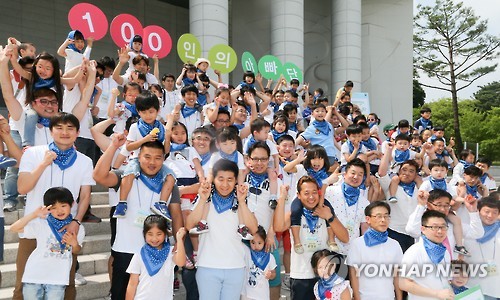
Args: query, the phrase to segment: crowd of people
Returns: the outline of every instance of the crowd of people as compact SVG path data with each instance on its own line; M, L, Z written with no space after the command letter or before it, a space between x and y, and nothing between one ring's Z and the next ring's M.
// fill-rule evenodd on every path
M261 75L246 70L240 83L233 85L223 82L218 70L216 79L207 77L211 62L203 58L183 66L178 75L160 72L157 56L150 59L142 51L142 36L135 35L128 46L118 50L118 59L107 57L91 60L93 42L74 29L53 56L46 52L37 53L35 45L10 38L0 53L0 83L10 119L0 118L0 134L5 155L0 157L0 168L6 168L4 211L18 210L17 195L26 195L24 216L9 228L20 234L13 299L68 299L76 298L75 282L84 280L78 273L78 257L85 234L83 222L100 222L90 209L91 187L97 183L109 188L111 236L110 275L110 299L172 299L181 275L187 299L280 299L280 289L290 289L291 299L453 299L458 294L479 286L486 299L498 299L500 295L496 241L500 242L499 223L500 202L494 179L488 173L492 161L467 149L455 154L453 138L446 140L443 127L431 121L431 110L423 107L416 123L405 120L383 126L376 113L363 114L349 99L355 84L349 80L331 97L295 79L264 82ZM471 272L479 265L480 273ZM58 62L64 58L64 69Z

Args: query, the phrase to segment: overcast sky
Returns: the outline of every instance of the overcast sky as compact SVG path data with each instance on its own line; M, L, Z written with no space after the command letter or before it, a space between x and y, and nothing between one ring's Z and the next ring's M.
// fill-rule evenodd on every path
M465 6L472 7L476 15L483 19L488 19L488 33L500 37L500 0L462 0ZM496 71L485 76L479 79L467 88L459 92L459 99L468 99L482 86L494 81L500 81L500 63ZM426 95L426 100L427 102L444 97L450 97L450 93L436 89L424 88ZM419 4L431 6L435 4L435 0L414 0L414 16L416 13L416 6ZM437 81L422 77L418 80L424 83L431 84ZM500 60L496 58L496 63L500 62ZM453 1L459 2L458 0Z

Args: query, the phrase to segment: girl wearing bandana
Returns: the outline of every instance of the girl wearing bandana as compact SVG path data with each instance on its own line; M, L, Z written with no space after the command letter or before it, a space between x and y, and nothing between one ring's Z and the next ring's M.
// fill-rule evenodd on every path
M78 30L74 30L69 32L66 40L62 43L57 52L58 55L65 58L66 60L65 68L64 73L81 64L83 58L90 59L90 55L92 50L93 42L93 38L87 38L87 47L85 44L85 39L82 33Z
M272 128L270 133L269 134L269 139L277 143L278 139L283 136L285 135L289 135L293 137L295 139L297 134L296 132L289 130L288 119L284 114L277 114L277 115L272 124Z
M311 259L311 264L317 277L320 277L314 287L314 293L315 299L322 300L348 300L352 299L349 285L349 281L337 275L337 273L341 266L343 258L338 253L327 250L319 250L314 253Z
M464 170L470 166L474 166L475 158L475 154L472 150L468 149L464 149L459 155L459 159L457 164L454 166L452 179L450 180L450 184L454 185L455 184L459 182L464 179L463 178Z
M146 300L153 299L173 299L173 292L174 270L176 265L180 267L184 266L186 257L183 240L186 233L186 229L182 227L177 231L176 236L176 250L174 253L174 245L171 245L167 237L168 225L163 217L155 215L149 215L144 222L143 235L146 242L139 252L134 254L126 272L130 274L126 295L126 299Z
M252 234L257 231L257 221L246 205L246 200L248 189L247 185L237 185L238 179L238 166L233 162L225 160L220 160L213 166L213 189L206 180L201 184L198 194L198 199L193 210L186 220L186 228L191 229L201 220L205 204L210 206L207 220L211 225L211 230L200 236L200 241L196 277L199 292L205 299L220 299L221 295L225 295L225 299L239 299L242 290L245 274L245 249L240 237L234 229L239 224L237 212L232 209L236 200L238 204L236 210L242 210L243 221Z
M241 296L241 300L266 300L270 299L269 280L276 278L276 261L272 254L264 250L264 248L267 235L265 229L259 225L257 231L253 236L253 238L250 242L250 248L246 258L247 265L246 266L246 274L244 287Z
M116 98L120 95L120 91L116 88L113 88L111 92L112 94L108 106L108 113L109 117L113 119L116 124L113 129L113 132L118 133L123 133L125 129L127 120L132 117L138 118L139 116L135 104L136 99L139 94L141 94L141 86L134 82L129 82L123 85L123 98L124 100L119 103L116 103Z
M43 205L14 223L10 229L14 232L21 232L36 235L36 248L29 257L22 280L23 284L23 298L28 299L39 299L40 294L42 299L64 299L65 289L69 283L70 271L73 261L73 254L77 254L81 249L85 233L83 226L81 225L77 235L66 231L66 227L74 220L70 210L74 202L72 193L64 187L55 187L47 190L43 197ZM29 222L36 226L26 226ZM45 273L44 270L51 270Z

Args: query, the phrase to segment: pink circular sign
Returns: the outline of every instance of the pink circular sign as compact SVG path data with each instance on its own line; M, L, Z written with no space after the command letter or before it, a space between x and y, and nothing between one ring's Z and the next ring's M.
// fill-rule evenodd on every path
M156 53L159 59L167 56L170 52L172 47L172 40L169 34L166 30L159 26L155 25L151 25L144 28L143 33L143 52L152 58Z
M143 36L143 28L141 22L137 18L132 15L128 14L120 14L113 19L110 26L110 33L113 40L118 47L124 47L124 45L128 45L131 39L136 35L141 35L143 38L143 44L146 44L145 40Z
M108 26L108 21L105 15L102 10L95 6L91 4L87 3L80 3L73 6L70 10L68 14L68 21L72 30L79 30L83 34L85 38L92 37L96 40L100 40L106 35Z

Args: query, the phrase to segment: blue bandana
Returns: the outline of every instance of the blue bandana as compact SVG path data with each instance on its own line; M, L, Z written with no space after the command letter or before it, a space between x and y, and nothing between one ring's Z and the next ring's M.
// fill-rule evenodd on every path
M271 102L270 105L273 109L274 114L275 113L279 111L279 104L278 106L275 102Z
M480 176L480 180L483 185L488 177L488 173L484 173L484 174Z
M324 179L328 178L329 175L327 173L324 168L321 169L317 171L311 168L309 168L305 171L307 171L308 175L314 178L318 184L320 188L322 188Z
M249 171L249 179L251 186L257 188L261 186L262 182L263 182L268 178L268 174L267 172L262 174L257 174L251 171L250 173Z
M342 182L342 191L345 198L346 202L348 205L349 206L356 204L359 198L360 193L360 189L358 188L353 187L349 185L344 182L343 184Z
M256 266L263 271L264 271L270 260L270 253L263 250L259 251L255 251L251 249L250 250L251 258L253 262L255 265Z
M219 106L219 111L229 111L229 106L227 105L225 106Z
M304 119L308 119L311 115L312 112L310 107L309 106L305 108L302 113Z
M197 103L202 106L206 105L207 103L207 99L206 94L199 93L198 97L197 98Z
M163 179L162 172L158 172L154 177L150 177L140 172L139 176L138 176L141 181L151 190L156 193L160 194L163 186Z
M248 141L247 145L247 149L248 149L257 142L253 136L254 135L251 135Z
M302 214L305 218L307 224L311 233L313 233L314 232L318 222L319 218L318 216L313 215L313 211L310 210L305 207L303 207Z
M201 162L202 167L203 166L207 163L208 163L211 157L212 153L210 151L208 152L207 153L202 155L200 153L201 160L202 158Z
M445 191L447 190L447 186L446 182L444 178L442 179L434 179L431 175L429 178L429 183L430 181L433 190L436 189L440 189Z
M238 130L242 130L245 126L244 124L239 124L233 123L233 127L234 125Z
M190 79L187 77L186 77L182 79L184 86L193 85L194 85L198 82L196 80Z
M165 136L165 127L157 120L156 119L153 125L147 123L141 118L140 118L137 123L138 131L139 129L140 134L144 137L150 133L154 128L158 128L160 130L157 135L157 140L162 143L164 142Z
M394 160L398 163L402 163L406 161L410 158L410 150L408 149L404 151L403 151L396 149L395 150Z
M72 30L74 31L70 31L67 37L68 39L75 40L75 36L77 32L83 35L80 31L76 30ZM84 53L80 50L78 50L74 44L70 44L66 47L78 53Z
M242 81L238 84L241 86L242 89L244 87L255 88L254 84L249 84L245 82L247 81Z
M316 129L316 130L325 135L327 135L331 132L330 131L329 123L325 121L324 120L320 122L321 121L314 120L312 123L312 124Z
M471 166L474 166L474 164L466 162L465 160L460 160L458 161L464 165L464 169L465 169Z
M226 197L221 196L216 190L212 193L211 199L216 210L218 214L220 214L232 208L235 198L235 193L233 192Z
M377 122L368 122L368 123L370 129L374 127L376 124L377 126Z
M135 104L131 104L125 101L123 102L126 108L131 112L133 117L138 117L139 115L136 109L136 108Z
M289 123L289 130L296 132L298 132L297 127L297 125L294 121L293 123Z
M399 184L399 186L401 186L406 194L411 197L413 197L414 192L416 184L413 180L411 183L404 183L400 181Z
M349 148L349 153L353 153L354 151L354 146L350 140L347 140L348 150ZM361 149L361 145L360 145L356 154L356 156L360 153Z
M77 158L77 152L74 147L70 147L69 149L65 150L60 150L54 142L51 142L48 146L51 151L55 152L57 156L54 162L59 168L63 171L73 165Z
M55 87L55 81L53 77L46 79L38 78L35 82L33 86L33 88L35 91L43 88L50 88Z
M50 228L55 237L59 243L61 252L63 252L67 249L69 249L69 246L62 242L63 237L66 232L66 230L60 231L63 227L71 223L71 222L73 218L71 214L69 214L66 218L62 220L56 219L53 215L49 213L47 216L47 221Z
M464 286L458 287L457 287L452 284L450 284L452 288L455 295L457 295L467 290L468 290L468 288Z
M238 151L235 150L233 153L229 154L226 153L222 151L219 151L221 158L227 160L231 161L237 164L238 162Z
M171 143L170 146L170 152L182 151L183 150L187 147L189 146L184 143L180 144L175 143Z
M245 106L246 112L247 110L248 115L251 115L251 106Z
M369 150L377 150L377 146L378 146L377 142L373 141L375 140L371 138L367 138L369 139L365 141L363 140L362 139L361 144L367 148Z
M344 280L335 273L328 278L327 279L321 278L319 278L318 283L318 295L320 300L326 300L331 298L327 298L326 291L331 291L335 284L339 284L343 282Z
M272 129L271 132L273 136L274 141L277 142L278 139L283 136L287 134L287 132L278 133L275 129Z
M435 153L435 154L438 159L444 160L446 156L447 157L448 156L449 157L450 155L447 150L443 150L443 152L441 154L437 153Z
M143 262L146 267L149 276L153 276L158 273L164 264L169 254L170 250L170 245L167 239L163 244L162 248L160 249L153 247L146 243L141 249L141 257Z
M420 118L419 119L420 123L421 122L423 129L426 129L430 127L430 120L426 119L422 117Z
M370 227L363 235L365 243L367 247L372 247L386 242L388 238L388 231L382 232L377 231Z
M424 243L424 247L428 255L432 262L432 263L437 264L442 261L445 255L446 249L446 247L442 244L437 244L431 241L424 235L422 235L423 243Z
M45 127L49 127L50 123L50 118L40 117L38 119L38 123L44 126Z
M494 224L490 225L484 225L483 223L484 232L485 232L482 238L476 239L477 242L481 244L488 242L490 240L496 236L499 228L500 228L500 221L496 221Z
M181 111L183 118L187 119L188 118L195 113L199 111L198 108L198 106L196 105L193 107L189 107L183 103Z
M467 194L473 196L474 198L479 199L478 189L477 186L470 186L467 184L465 184L466 188L466 190Z

